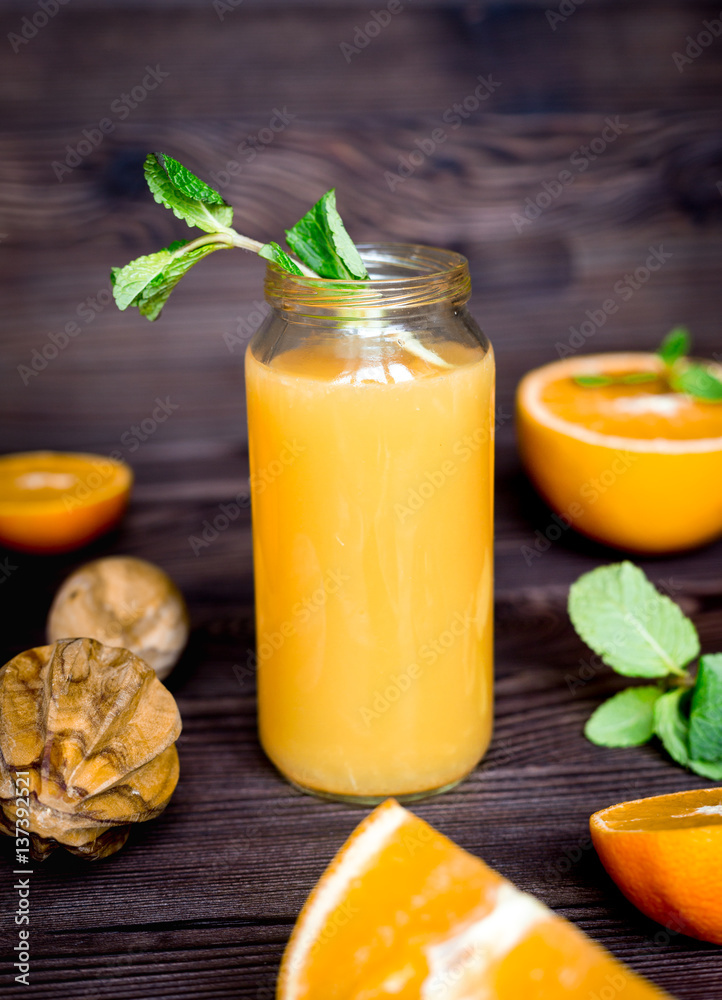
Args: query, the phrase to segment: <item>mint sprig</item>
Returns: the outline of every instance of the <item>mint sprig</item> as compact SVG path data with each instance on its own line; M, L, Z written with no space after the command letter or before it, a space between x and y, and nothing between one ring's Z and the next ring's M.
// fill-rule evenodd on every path
M315 277L361 280L368 279L368 273L338 214L333 190L326 193L287 234L288 243L297 258L274 242L264 244L239 234L232 226L233 209L220 194L176 160L162 153L150 153L144 164L145 178L154 199L191 227L199 228L205 235L188 242L177 241L164 250L135 259L124 267L110 270L115 301L121 310L136 306L149 320L156 320L171 292L192 266L215 250L236 247L255 252L291 274Z
M720 723L720 714L722 710L722 654L706 655L701 658L697 679L690 703L690 722L689 749L693 757L713 762L722 762L722 727Z
M298 264L275 242L272 242L263 246L259 252L260 256L278 265L283 269L293 274L302 275L303 273Z
M677 326L670 331L664 338L657 350L656 353L667 366L672 366L677 362L684 358L688 355L691 348L691 336L688 329L682 326Z
M232 232L230 228L233 218L233 208L225 202L221 195L177 161L161 153L152 153L146 157L144 168L145 179L155 200L174 213L176 217L186 222L189 227L197 227L208 233L223 231Z
M594 744L610 747L627 747L641 745L647 742L654 735L654 725L655 705L664 693L658 686L644 686L642 687L630 687L617 693L597 708L585 725L584 734Z
M673 600L659 593L641 570L627 561L598 568L580 577L570 588L568 611L577 633L609 666L622 675L659 679L655 685L629 687L613 696L596 709L585 726L585 736L595 744L608 747L640 746L656 735L672 758L678 763L705 777L722 781L722 654L702 656L695 674L689 670L701 650L696 628Z
M661 380L669 391L688 395L701 401L715 403L722 402L722 381L715 376L709 367L690 361L688 357L691 346L691 336L687 327L677 326L666 335L656 352L664 365L663 371L659 374L652 372L630 372L619 375L601 374L579 375L574 377L573 381L580 386L591 388L615 385L634 385Z
M570 589L568 611L577 633L615 671L626 676L663 677L669 674L684 676L686 665L700 652L699 640L693 624L684 615L680 607L669 598L660 594L639 568L626 561L619 564L598 568L582 576Z
M189 244L179 240L166 249L154 254L136 259L124 268L112 268L111 280L117 305L121 310L131 306L137 307L140 313L150 320L157 318L173 289L190 268L208 254L224 247L223 243L204 243L189 249Z
M678 689L669 691L660 698L655 707L655 731L669 755L680 765L688 768L698 774L716 781L722 781L722 763L695 758L690 748L691 726L689 716L690 690Z
M286 233L286 242L301 260L323 278L361 280L368 279L368 273L358 252L345 229L336 207L335 190L331 189Z
M670 384L675 391L686 394L703 401L714 403L722 402L722 382L713 375L708 369L701 365L689 362L681 371L673 371L670 375Z

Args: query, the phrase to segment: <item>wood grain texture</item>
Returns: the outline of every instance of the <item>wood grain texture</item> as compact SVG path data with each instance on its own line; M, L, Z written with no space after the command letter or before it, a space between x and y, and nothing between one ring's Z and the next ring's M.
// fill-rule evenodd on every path
M133 115L178 121L201 115L232 120L249 113L269 114L275 105L291 104L302 114L440 111L471 92L479 74L492 74L502 83L494 102L498 110L513 112L585 111L626 112L654 107L684 109L718 106L714 88L719 73L720 47L709 47L681 73L672 59L674 51L684 51L686 36L703 30L703 20L720 10L708 2L611 4L588 2L553 30L545 14L559 4L477 3L407 5L375 36L355 45L357 28L363 32L375 8L373 4L290 5L279 18L277 8L258 4L238 7L221 20L210 2L173 9L171 25L167 6L116 8L110 20L97 5L94 12L67 5L26 44L5 42L8 52L0 67L0 92L8 101L6 121L25 128L58 119L79 129L114 112L113 103L142 82L148 64L169 75L140 102ZM22 23L18 10L0 14L0 37L17 34ZM359 51L342 50L342 42Z
M617 800L706 784L672 764L655 746L612 752L593 747L580 735L584 719L621 682L608 671L589 670L588 653L571 629L564 609L569 585L579 574L620 555L568 532L537 557L528 552L552 521L520 472L511 417L515 384L528 368L553 359L583 321L659 246L672 255L585 344L585 351L652 347L674 322L688 322L700 354L722 353L718 324L722 308L722 114L722 38L679 74L671 55L719 9L719 3L589 0L552 32L545 0L459 3L454 0L416 0L348 64L339 48L381 3L248 0L221 21L212 4L169 0L116 4L74 0L15 55L6 37L32 7L12 1L0 4L0 38L7 50L0 64L0 239L3 381L0 396L0 450L46 447L120 451L137 473L131 509L119 529L81 553L45 559L2 552L0 662L44 639L44 620L56 587L72 568L97 554L128 553L157 561L175 578L189 601L193 628L190 647L169 681L183 714L180 785L164 816L136 831L120 855L92 866L56 854L33 874L33 972L29 989L13 984L12 860L4 843L0 867L0 991L47 1000L272 1000L279 957L308 890L365 811L314 801L285 786L259 750L255 730L253 593L249 509L196 556L188 540L231 499L248 497L241 344L258 323L263 266L251 256L218 253L188 277L156 325L105 304L108 268L189 233L145 195L139 172L145 150L163 148L210 178L236 160L243 168L220 187L236 207L238 227L257 238L273 238L333 184L355 239L434 242L466 253L475 285L471 308L495 344L499 373L496 583L497 704L495 740L482 766L453 793L414 807L423 816L683 1000L722 1000L720 950L662 930L628 905L604 873L586 837L589 814ZM722 542L700 551L640 563L694 617L706 652L722 648ZM51 164L109 113L115 129L60 182ZM111 103L141 81L148 63L170 73L124 120ZM18 370L74 320L80 329L38 375L23 380ZM442 116L474 91L479 73L501 85L456 128ZM238 145L268 126L276 107L295 117L248 163ZM601 135L609 115L626 127L584 171L570 158ZM565 169L573 180L530 225L513 221ZM142 441L134 432L159 397L178 407ZM403 182L398 169L440 127L446 135Z
M501 434L510 434L513 390L524 370L555 358L604 299L618 298L619 310L585 345L585 349L652 348L675 322L689 323L699 353L719 352L722 199L714 181L722 172L721 115L631 115L620 138L582 172L569 159L600 135L606 115L563 115L538 118L486 115L448 132L448 138L414 175L391 189L386 178L440 122L431 115L402 122L394 116L333 126L295 120L223 191L236 208L237 226L256 238L273 238L328 186L337 185L344 215L356 239L414 240L450 246L468 255L475 292L470 306L495 344L498 358ZM262 262L239 252L221 253L202 263L185 281L158 322L151 324L134 313L119 314L108 302L108 267L187 235L188 229L136 188L144 150L156 143L208 176L226 168L240 141L259 125L250 118L243 124L130 125L122 138L111 135L80 170L58 184L48 166L61 141L58 130L0 137L0 158L8 183L0 189L0 228L8 235L1 246L6 282L1 294L6 377L0 403L0 448L63 446L71 434L76 446L116 450L133 459L121 440L151 411L158 396L178 407L143 449L162 443L215 439L244 446L243 347L261 317ZM644 265L652 247L670 255L661 270L634 291L615 292L615 286ZM564 169L575 178L533 222L522 213ZM37 352L56 353L53 342L72 321L77 333L46 364ZM49 231L65 250L60 256L44 242ZM63 421L46 419L60 410Z

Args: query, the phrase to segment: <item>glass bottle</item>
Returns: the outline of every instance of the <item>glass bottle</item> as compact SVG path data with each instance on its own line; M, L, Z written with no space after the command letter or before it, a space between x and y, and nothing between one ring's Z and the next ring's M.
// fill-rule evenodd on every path
M473 769L486 750L492 731L493 499L494 365L492 348L466 309L471 287L467 261L459 254L424 246L373 244L359 247L372 281L339 281L293 276L269 264L265 289L271 312L247 349L246 360L257 636L259 735L266 754L287 779L302 790L337 799L372 804L388 796L409 800L452 788Z

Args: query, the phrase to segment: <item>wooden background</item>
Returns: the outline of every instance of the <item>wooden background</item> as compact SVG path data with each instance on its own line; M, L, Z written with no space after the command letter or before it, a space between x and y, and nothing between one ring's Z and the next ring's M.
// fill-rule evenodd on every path
M554 358L571 334L656 247L672 256L586 344L585 350L650 349L675 322L691 326L698 354L719 355L722 306L722 37L679 70L673 60L720 10L720 3L587 0L552 31L545 2L413 0L348 62L340 47L385 4L244 0L242 4L163 0L141 4L70 0L25 44L11 42L38 4L0 2L0 215L2 376L0 450L59 448L122 452L138 476L131 510L121 529L86 552L52 560L9 555L2 584L2 660L42 640L45 614L59 580L88 555L123 551L155 560L171 572L189 599L194 629L190 650L170 681L184 718L181 785L163 818L136 833L121 855L89 867L55 856L32 876L32 986L14 985L9 955L16 939L10 854L0 870L3 994L46 1000L186 1000L271 1000L278 960L305 895L362 812L297 795L277 778L255 743L253 681L244 667L253 644L250 532L246 513L196 557L187 539L248 483L241 346L227 347L228 334L243 342L257 322L263 270L258 259L222 253L195 269L156 325L107 305L108 269L189 232L146 195L140 169L146 150L164 149L209 178L239 158L236 149L283 111L289 123L221 190L237 209L237 228L255 238L275 238L332 184L353 238L431 242L461 250L471 259L474 312L497 348L500 408L497 540L497 717L495 742L482 767L458 791L418 806L419 813L681 998L722 998L720 950L659 929L627 904L604 873L585 837L589 813L618 800L706 784L669 763L654 746L626 751L601 751L582 740L582 721L616 683L605 671L576 686L584 652L563 612L568 585L578 574L619 555L568 534L530 564L523 551L551 521L520 475L510 415L514 388L524 370ZM722 544L693 554L643 563L696 619L707 651L722 649ZM565 168L575 179L531 224L516 227L512 218ZM446 110L474 92L479 74L494 81L494 93L456 129L443 119ZM389 185L386 175L441 126L446 138L409 178ZM54 168L105 117L114 130L59 181ZM572 154L601 135L609 115L622 134L582 173ZM36 356L74 320L81 329L37 375L21 375ZM159 397L178 408L138 447L130 431L151 413ZM125 115L119 101L141 84L151 65L163 80Z

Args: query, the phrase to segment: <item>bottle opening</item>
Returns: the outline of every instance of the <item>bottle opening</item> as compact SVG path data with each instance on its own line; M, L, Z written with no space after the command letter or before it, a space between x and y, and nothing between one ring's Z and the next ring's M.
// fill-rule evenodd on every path
M369 281L313 278L292 275L271 264L267 268L265 284L266 299L278 310L317 316L328 313L360 317L366 312L380 311L386 315L391 311L419 311L441 304L461 306L468 300L471 289L468 262L463 255L444 249L420 245L372 243L357 245L370 276Z

